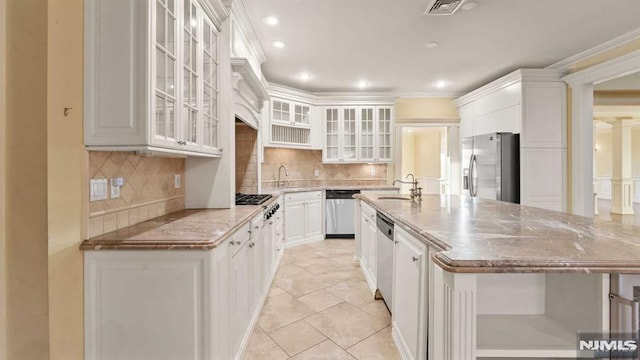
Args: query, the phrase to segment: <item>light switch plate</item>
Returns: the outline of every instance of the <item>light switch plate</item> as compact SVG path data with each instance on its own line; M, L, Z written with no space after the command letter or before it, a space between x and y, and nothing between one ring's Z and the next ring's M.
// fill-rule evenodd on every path
M373 176L377 175L376 174L376 170L373 166L370 171L370 175Z
M179 174L175 174L174 177L174 187L175 189L179 189L181 186L181 176Z
M90 179L90 201L98 201L107 199L107 191L108 185L107 179Z
M320 173L319 170L314 170L314 175L315 177L319 177Z

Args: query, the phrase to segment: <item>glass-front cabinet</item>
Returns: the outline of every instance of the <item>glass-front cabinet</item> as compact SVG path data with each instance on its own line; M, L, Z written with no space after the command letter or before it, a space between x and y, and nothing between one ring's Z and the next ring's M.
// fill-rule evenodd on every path
M271 101L271 122L277 124L287 126L309 128L311 124L310 118L311 114L310 110L311 106L307 104L299 103L277 98L273 98Z
M221 20L217 16L226 12L222 2L210 1L203 8L197 0L160 0L123 2L117 1L86 0L85 41L85 144L89 147L117 150L144 150L207 156L219 156L218 71L218 43Z
M323 154L323 162L328 163L361 162L373 163L378 162L393 162L393 106L388 106L340 106L323 108L323 113L325 124L325 143Z

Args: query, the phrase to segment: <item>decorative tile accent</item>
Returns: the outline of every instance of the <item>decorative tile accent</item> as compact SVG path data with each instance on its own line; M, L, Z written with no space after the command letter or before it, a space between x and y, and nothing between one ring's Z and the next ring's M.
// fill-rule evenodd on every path
M258 192L258 175L257 177L258 161L257 133L254 129L243 123L236 123L235 127L236 140L235 144L236 148L236 192L254 194Z
M284 178L284 172L282 180L287 181L289 187L327 186L334 185L385 185L387 176L387 164L322 164L322 150L307 150L276 148L264 148L264 161L262 165L262 189L267 190L277 188L278 172L280 165L284 165L288 169L289 176ZM314 170L319 170L319 176L315 177ZM371 176L371 170L375 170L375 176Z
M174 175L179 173L184 180L185 172L185 161L181 158L147 157L138 155L133 152L108 152L90 151L89 156L89 179L124 177L124 184L121 188L120 198L89 202L88 238L94 237L148 220L153 218L184 209L184 186L179 189L174 189Z

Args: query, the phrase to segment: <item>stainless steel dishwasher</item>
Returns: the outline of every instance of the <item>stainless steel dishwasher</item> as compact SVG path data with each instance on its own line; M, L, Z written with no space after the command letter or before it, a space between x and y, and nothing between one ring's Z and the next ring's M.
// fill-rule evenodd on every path
M360 193L360 190L326 190L326 238L348 238L353 239L355 235L355 200L352 196Z
M378 212L376 217L377 229L377 287L390 312L392 308L393 271L394 265L393 261L394 243L394 225L393 221L384 215Z

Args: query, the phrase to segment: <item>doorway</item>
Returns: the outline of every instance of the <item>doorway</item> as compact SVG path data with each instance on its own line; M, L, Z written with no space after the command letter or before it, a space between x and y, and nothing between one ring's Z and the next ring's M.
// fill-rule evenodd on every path
M594 211L595 218L599 220L608 220L630 224L640 224L640 71L594 85L593 129L594 133L593 161Z
M412 124L396 127L396 141L397 145L395 179L410 182L412 178L407 174L413 174L422 189L422 193L426 195L445 194L458 194L459 161L458 138L457 126L437 124ZM405 194L410 192L411 184L399 184L401 193Z

